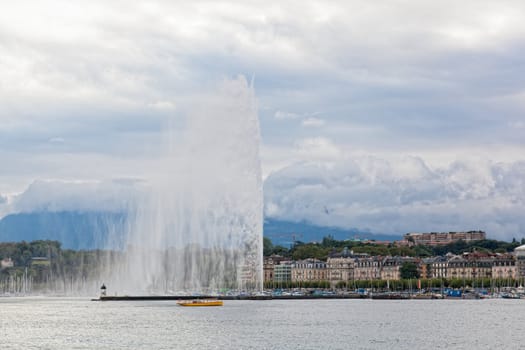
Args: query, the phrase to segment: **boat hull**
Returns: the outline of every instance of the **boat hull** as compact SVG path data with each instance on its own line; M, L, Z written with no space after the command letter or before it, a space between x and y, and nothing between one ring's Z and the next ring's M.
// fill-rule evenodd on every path
M216 306L223 306L223 301L221 300L206 301L202 300L196 300L192 301L182 301L178 302L178 305L186 307L197 307Z

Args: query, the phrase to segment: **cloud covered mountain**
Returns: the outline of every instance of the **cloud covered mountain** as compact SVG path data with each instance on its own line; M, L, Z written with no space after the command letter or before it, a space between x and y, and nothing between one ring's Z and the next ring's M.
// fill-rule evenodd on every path
M308 233L306 240L319 240L325 232L334 232L341 239L350 238L356 233L379 233L397 236L412 231L440 231L485 230L490 238L509 240L525 236L525 162L504 163L481 160L459 160L445 166L431 167L422 158L410 157L390 159L368 156L345 156L336 160L296 163L269 174L264 184L266 229L276 241L290 240L288 236L279 237L279 233L297 233L301 230ZM53 238L62 240L73 247L92 247L107 238L107 231L124 229L124 214L140 202L147 185L139 180L115 180L95 182L35 181L21 194L14 196L0 196L0 212L4 217L0 223L0 240L33 239ZM76 237L66 237L70 231ZM52 238L45 236L53 230ZM314 235L313 231L319 231L319 236ZM80 237L87 239L84 245Z
M139 200L141 194L144 190L144 184L138 179L117 179L110 181L71 181L49 180L36 180L23 192L2 200L0 195L0 214L19 213L75 211L80 212L86 211L103 212L125 212Z
M508 239L525 235L525 162L505 163L496 163L481 160L457 161L444 167L431 168L419 157L404 157L395 161L366 156L349 158L337 163L323 162L305 162L292 165L273 173L266 179L264 191L265 199L265 215L272 218L298 221L306 220L322 226L355 227L376 232L398 234L414 231L453 231L477 229L486 230L490 238Z
M44 240L48 239L60 241L65 248L82 249L87 249L122 246L127 226L127 212L134 207L139 199L144 188L141 181L129 179L120 179L111 181L79 181L39 180L34 182L23 192L17 195L9 197L0 197L0 223L0 241Z

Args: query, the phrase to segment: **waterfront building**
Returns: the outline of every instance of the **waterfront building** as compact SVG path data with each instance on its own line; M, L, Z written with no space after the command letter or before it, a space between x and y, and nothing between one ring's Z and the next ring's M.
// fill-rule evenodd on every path
M292 266L292 282L319 281L326 281L328 276L327 275L327 266L326 262L321 261L317 259L310 258L302 260L295 262Z
M515 279L519 277L518 268L516 264L516 260L512 255L508 254L502 254L495 257L492 267L492 273L491 271L492 278L507 279Z
M347 248L345 248L342 253L333 254L327 258L328 279L333 287L339 282L344 281L350 281L354 279L354 267L356 259L352 255L351 257L352 252L349 252Z
M448 273L447 275L448 269L447 270L448 264L448 260L446 256L439 256L435 257L429 258L430 262L429 266L430 270L430 273L428 274L430 278L448 278Z
M264 261L265 281L284 282L300 282L329 281L331 286L335 287L340 282L346 282L360 280L388 280L393 281L401 279L401 268L405 262L415 263L418 267L421 278L428 279L462 279L466 280L488 278L513 279L525 277L525 245L517 248L515 254L497 254L477 251L456 255L449 253L444 256L436 256L422 259L410 257L392 256L385 257L362 254L355 254L347 249L342 252L330 254L326 262L311 258L294 262L282 260L281 256L266 257Z
M458 255L455 255L448 259L447 264L447 273L449 278L457 278L457 279L461 278L463 279L468 278L467 276L471 275L471 270L469 269L467 261L463 257Z
M380 271L381 271L381 257L360 257L356 259L354 266L354 280L370 280L379 279L381 275Z
M416 259L412 258L395 256L396 257L386 257L382 262L380 273L380 279L385 280L397 280L401 279L400 269L403 264L408 262L412 263L416 263Z
M522 245L514 249L514 253L516 258L516 264L518 272L519 277L523 278L524 276L525 278L525 245Z
M423 258L421 261L419 266L421 279L422 278L432 278L432 263L434 262L435 258L436 257L431 257L433 258Z
M403 244L408 245L427 245L432 246L441 245L445 245L461 240L468 242L486 239L486 233L483 231L470 231L466 232L442 232L420 233L408 233L404 235Z
M268 257L264 257L263 264L263 270L264 282L273 281L274 279L274 266L279 264L280 262L285 260L287 258L281 257L283 256L272 254L274 255L272 255Z
M289 282L293 279L291 277L292 265L292 261L281 261L278 265L274 265L273 280L275 282L280 283L285 282Z
M469 259L468 257L467 260L469 261L471 268L471 274L470 278L476 279L477 278L492 278L492 272L494 260L493 258L486 256L484 257L476 257Z
M474 252L475 253L465 253L461 256L453 256L448 260L447 273L449 278L469 279L484 278L491 278L494 261L494 258L487 254L482 254Z

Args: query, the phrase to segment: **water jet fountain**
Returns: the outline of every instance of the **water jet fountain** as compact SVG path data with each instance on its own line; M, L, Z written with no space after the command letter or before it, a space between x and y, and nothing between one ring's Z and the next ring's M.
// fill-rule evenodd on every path
M186 120L183 133L170 130L169 146L149 178L147 194L135 205L129 216L124 258L117 262L108 262L108 270L103 278L110 289L129 294L211 293L226 289L262 289L262 242L263 208L261 171L259 155L260 138L256 102L253 88L242 77L235 80L226 81L214 96L205 98Z

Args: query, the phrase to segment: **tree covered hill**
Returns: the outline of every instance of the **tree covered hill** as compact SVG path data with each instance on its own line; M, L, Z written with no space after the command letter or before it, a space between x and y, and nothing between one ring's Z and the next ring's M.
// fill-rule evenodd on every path
M363 253L372 256L394 256L427 257L443 255L448 253L457 254L461 254L465 252L471 252L502 253L511 252L521 244L525 244L525 237L519 242L515 240L511 242L492 240L485 240L466 242L461 240L442 246L426 246L418 245L410 247L406 246L398 246L395 244L374 244L373 242L341 241L329 236L324 238L319 242L311 242L309 243L297 242L290 247L285 247L274 243L267 237L264 238L264 255L267 256L274 254L280 255L295 260L310 258L316 258L324 261L330 254L342 252L345 248L357 253Z

